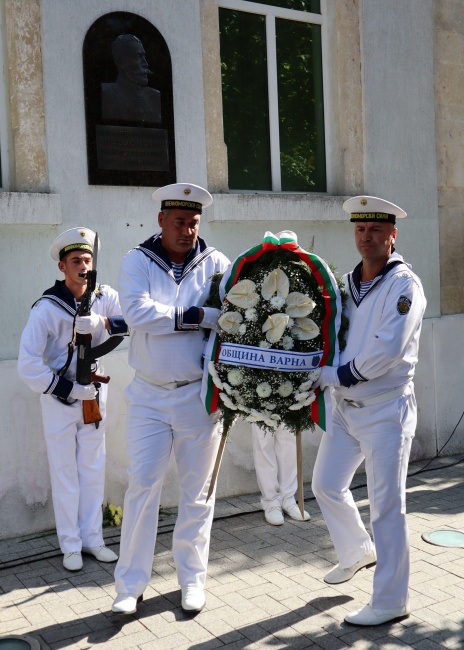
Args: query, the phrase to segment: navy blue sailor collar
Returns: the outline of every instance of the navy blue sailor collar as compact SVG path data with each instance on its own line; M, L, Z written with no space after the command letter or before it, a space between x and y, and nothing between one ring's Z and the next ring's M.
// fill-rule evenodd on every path
M371 286L361 299L360 296L360 290L362 270L362 261L358 264L352 272L348 274L348 286L352 297L357 307L361 302L390 271L398 265L404 263L403 257L396 253L393 253L388 259L384 267L383 268L373 281Z
M162 245L162 234L160 231L135 248L141 251L174 279L174 273L172 267L172 263L166 251ZM209 246L201 237L197 237L196 245L188 254L184 263L182 274L179 282L183 280L185 276L189 273L205 259L212 254L215 249Z
M77 310L77 304L74 296L66 285L64 280L56 280L54 286L44 291L42 295L32 306L33 308L41 299L46 299L50 300L62 308L74 317ZM92 298L92 303L98 297L102 295L100 291L100 287L98 284L97 289Z

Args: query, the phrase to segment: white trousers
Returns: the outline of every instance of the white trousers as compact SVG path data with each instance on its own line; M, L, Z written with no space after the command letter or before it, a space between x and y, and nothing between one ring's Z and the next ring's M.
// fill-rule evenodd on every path
M386 609L401 607L407 602L409 577L409 542L406 518L406 484L409 455L417 419L417 412L414 394L408 394L371 407L356 408L341 400L334 409L333 420L333 436L323 435L313 474L312 487L329 530L341 567L346 569L372 550L372 541L364 526L349 487L356 470L364 459L366 472L371 524L377 556L371 605L375 608Z
M178 469L180 492L178 514L173 536L173 553L179 584L201 586L205 584L214 507L214 494L205 502L220 438L214 416L208 415L200 398L200 381L171 391L154 385L136 376L125 392L128 406L127 427L127 449L129 457L129 483L124 502L119 561L115 569L116 593L142 594L150 579L156 539L161 492L172 448Z
M62 553L67 553L81 550L82 546L95 547L103 544L102 529L102 507L104 496L105 466L105 434L107 386L103 383L99 391L99 406L103 418L97 430L94 424L83 424L82 402L78 401L71 405L66 405L51 395L41 395L41 407L44 432L51 478L52 496L58 539Z
M294 434L285 427L281 425L273 434L265 431L256 424L252 424L252 438L255 469L258 485L262 495L261 506L265 511L274 506L288 507L295 503L295 494L297 486L296 438Z

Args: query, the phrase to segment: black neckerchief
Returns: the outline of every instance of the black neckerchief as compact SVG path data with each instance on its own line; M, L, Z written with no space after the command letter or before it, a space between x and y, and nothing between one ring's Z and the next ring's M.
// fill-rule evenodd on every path
M136 250L140 250L176 281L172 267L172 263L166 251L162 245L162 233L157 233L136 247ZM179 284L186 276L215 250L213 247L209 247L203 239L198 237L194 248L189 252L183 265L182 275L179 280Z
M389 258L389 259L381 271L374 279L371 286L361 299L360 296L360 290L362 271L362 261L358 264L352 272L348 274L348 286L354 302L358 307L361 302L390 271L396 266L405 262L401 259Z

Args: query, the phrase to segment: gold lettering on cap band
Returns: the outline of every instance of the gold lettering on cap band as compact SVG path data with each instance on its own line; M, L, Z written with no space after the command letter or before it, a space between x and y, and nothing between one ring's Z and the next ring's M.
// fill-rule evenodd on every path
M75 243L77 244L72 244L67 246L60 250L60 255L64 254L69 251L74 250L87 250L92 253L94 249L90 245L82 243Z
M178 200L166 200L161 203L161 208L174 208L181 207L187 209L198 210L201 212L203 205L200 203L190 201Z
M364 212L362 213L351 213L351 220L355 220L383 221L387 221L392 218L395 219L395 215L387 213L375 212Z

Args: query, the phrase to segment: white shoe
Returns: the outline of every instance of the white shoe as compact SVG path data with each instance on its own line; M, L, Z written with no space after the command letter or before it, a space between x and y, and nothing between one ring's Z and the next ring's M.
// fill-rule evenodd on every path
M293 519L300 521L310 521L310 516L308 512L304 511L304 515L302 518L299 506L295 503L287 507L283 507L283 512Z
M205 594L203 588L191 585L181 587L182 595L181 606L183 610L190 612L197 612L201 611L205 604L206 600Z
M376 563L376 554L374 549L371 552L364 556L357 562L350 567L342 569L338 563L332 570L328 572L324 578L324 581L329 584L339 584L350 580L356 573L356 572L365 567L370 567Z
M98 560L102 562L114 562L118 560L118 556L110 549L104 545L96 547L83 547L81 552L94 556Z
M76 571L82 569L83 565L82 557L80 552L71 552L69 553L65 553L63 557L63 565L67 570L72 571Z
M284 519L281 507L279 506L274 506L264 511L265 520L272 525L284 525Z
M131 614L136 612L138 603L143 600L143 594L138 596L134 594L122 593L117 595L112 605L112 611L116 613L127 614Z
M389 609L375 609L368 604L361 609L347 615L344 620L348 623L355 625L370 626L380 625L380 624L402 617L409 616L410 612L409 603L401 607Z

